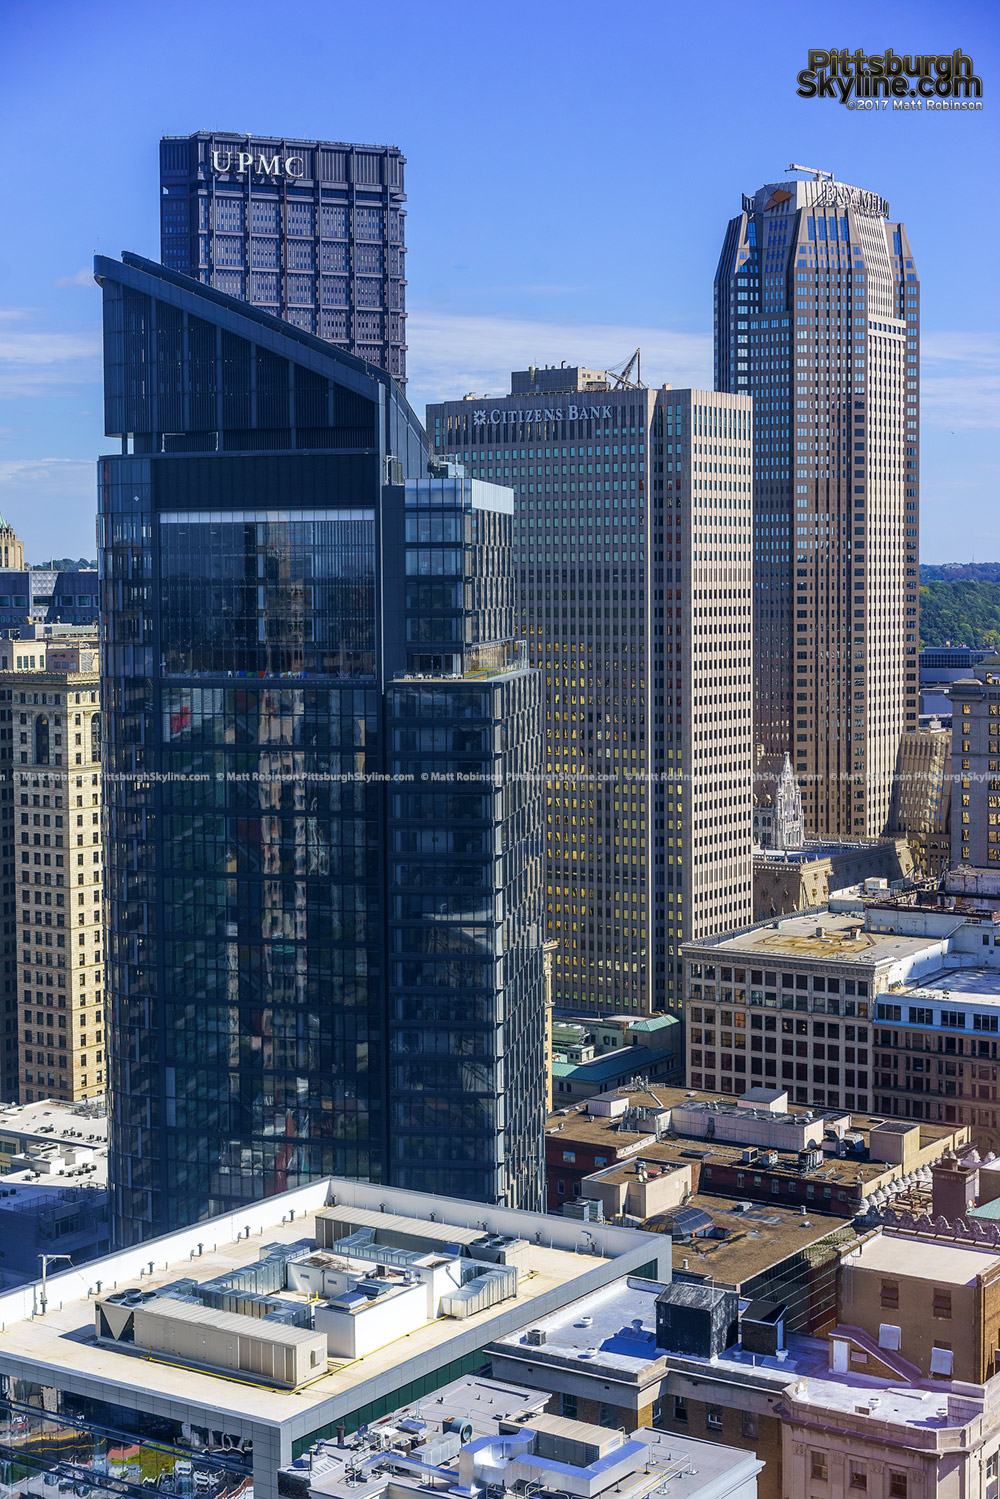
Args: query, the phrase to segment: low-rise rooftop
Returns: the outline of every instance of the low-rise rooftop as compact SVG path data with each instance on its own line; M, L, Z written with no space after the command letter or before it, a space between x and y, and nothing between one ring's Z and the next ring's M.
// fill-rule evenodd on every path
M331 1178L262 1201L217 1219L48 1277L48 1311L39 1316L36 1286L0 1293L0 1373L30 1366L41 1381L91 1394L104 1388L114 1400L147 1409L151 1400L270 1423L293 1417L307 1430L346 1417L370 1400L481 1348L502 1330L531 1320L536 1308L570 1299L587 1285L661 1259L664 1245L654 1236L603 1225L591 1225ZM247 1335L252 1338L261 1316L279 1318L264 1325L309 1326L324 1295L328 1321L347 1326L341 1283L355 1285L374 1303L401 1277L411 1289L408 1321L393 1313L399 1332L350 1358L332 1355L306 1384L286 1391L232 1363L220 1374L215 1355L176 1362L166 1344L153 1365L128 1338L128 1315L155 1300L190 1306L195 1300L226 1314L248 1304ZM107 1310L101 1338L95 1336L95 1308ZM449 1253L463 1273L448 1277ZM430 1234L426 1250L419 1248L419 1228ZM437 1308L447 1297L452 1310L442 1316ZM456 1247L438 1253L432 1240ZM378 1219L375 1229L365 1225L366 1215Z
M838 1224L821 1214L804 1217L800 1211L768 1203L750 1203L694 1193L677 1213L663 1213L646 1220L645 1229L672 1234L672 1261L674 1274L703 1274L718 1283L738 1288L819 1241L834 1236L845 1248L858 1238L852 1223ZM683 1215L690 1210L711 1221L711 1229L702 1221L701 1230L686 1236Z
M577 1146L588 1146L593 1158L606 1155L607 1165L600 1168L602 1179L621 1180L641 1167L663 1171L690 1164L695 1172L695 1186L704 1191L711 1183L713 1168L725 1168L718 1190L730 1193L741 1189L731 1172L762 1173L814 1184L814 1192L802 1196L810 1211L823 1211L824 1189L848 1191L853 1202L901 1171L896 1151L881 1137L898 1133L882 1116L813 1109L787 1102L778 1114L766 1100L744 1095L739 1103L730 1097L679 1088L657 1087L633 1093L624 1091L550 1114L546 1128L551 1171L560 1171L559 1156ZM917 1151L923 1165L953 1143L962 1143L968 1132L949 1125L910 1120L896 1122L904 1132L916 1131ZM785 1144L772 1145L761 1133L766 1126L785 1123L806 1127L820 1154L810 1162L799 1148ZM627 1108L615 1114L616 1100L626 1100ZM728 1138L722 1138L721 1120L726 1122ZM749 1178L744 1187L752 1195ZM609 1179L605 1172L620 1173Z
M861 912L835 912L822 910L787 916L756 924L740 933L686 943L685 953L692 957L699 951L710 948L713 958L737 961L742 957L762 961L818 960L854 964L869 968L915 955L928 947L933 939L923 936L866 931Z
M26 1104L0 1104L0 1136L14 1135L41 1139L66 1140L102 1145L107 1142L107 1120L103 1099L86 1100L73 1105L47 1098Z
M588 1060L577 1062L553 1061L552 1066L553 1077L564 1081L573 1080L597 1084L644 1073L672 1062L675 1056L680 1066L680 1053L671 1052L668 1048L657 1049L637 1044L599 1054ZM677 1044L680 1047L680 1035L678 1031Z
M499 1380L470 1375L447 1386L436 1396L418 1399L369 1426L363 1434L321 1442L281 1471L281 1492L288 1499L373 1499L386 1493L397 1499L435 1489L461 1496L493 1489L537 1494L540 1499L566 1499L568 1493L586 1499L613 1494L616 1499L645 1499L652 1489L664 1499L720 1499L744 1489L763 1465L754 1455L719 1444L643 1427L629 1434L544 1412L547 1393Z
M0 1106L0 1188L6 1189L36 1183L43 1186L70 1185L105 1188L107 1183L107 1122L103 1100L88 1100L74 1105L44 1098L32 1104Z
M907 999L918 998L940 999L945 996L949 999L959 1002L963 1000L1000 1002L1000 967L980 966L976 967L951 964L923 976L917 981L906 983L892 989L891 996L904 995Z
M519 1366L555 1365L638 1385L643 1389L661 1389L663 1377L672 1372L687 1376L706 1386L715 1380L746 1386L780 1400L826 1409L843 1416L862 1416L911 1428L912 1445L936 1446L940 1433L946 1438L975 1419L984 1407L983 1387L926 1379L908 1381L901 1372L891 1377L833 1371L829 1339L789 1333L785 1347L775 1354L752 1353L736 1344L711 1357L673 1352L656 1344L656 1300L663 1286L630 1276L625 1284L605 1288L534 1323L531 1333L508 1334L493 1345L494 1364L508 1379ZM924 1441L913 1434L914 1428L928 1431Z
M895 1234L884 1233L871 1236L851 1253L849 1262L852 1267L892 1276L898 1275L930 1281L941 1284L972 1285L978 1276L996 1269L998 1262L997 1250L962 1244L936 1241L929 1253L927 1242Z

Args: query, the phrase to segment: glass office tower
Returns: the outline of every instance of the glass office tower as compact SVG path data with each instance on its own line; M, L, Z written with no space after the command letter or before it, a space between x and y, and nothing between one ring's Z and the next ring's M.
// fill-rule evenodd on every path
M390 372L405 389L405 160L398 148L335 142L294 140L204 131L181 137L165 137L160 144L161 259L165 265L270 312Z
M919 281L905 225L890 218L889 204L878 195L816 172L813 180L772 182L742 199L742 212L729 222L715 282L716 387L754 397L755 684L754 735L768 753L789 754L798 776L808 834L843 839L876 839L889 827L892 791L903 735L915 733L918 725Z
M106 430L122 438L122 455L101 459L100 512L108 795L111 1183L119 1242L137 1241L328 1172L525 1207L540 1203L545 1078L541 886L540 687L513 635L512 493L428 460L424 434L391 379L314 337L137 256L95 263L105 300Z

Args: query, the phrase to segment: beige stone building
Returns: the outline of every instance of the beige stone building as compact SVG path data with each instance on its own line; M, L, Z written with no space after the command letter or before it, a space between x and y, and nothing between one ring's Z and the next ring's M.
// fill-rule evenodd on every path
M809 841L799 848L788 850L757 849L754 854L754 920L760 921L816 907L825 903L833 892L874 879L890 883L906 879L914 873L913 854L905 836L860 843L828 843Z
M729 222L715 280L716 383L720 390L751 392L754 398L755 450L754 497L754 729L768 753L791 753L803 796L806 828L821 838L868 839L884 834L900 740L918 725L919 281L906 228L880 195L810 168L811 180L770 181L742 198L741 210Z
M651 1015L681 1003L681 943L751 915L752 750L753 416L748 393L648 388L577 366L512 371L511 394L430 404L426 422L437 455L466 464L473 477L510 486L515 492L514 551L528 659L543 675L546 744L547 937L557 944L552 961L553 1004L572 1013Z
M692 1088L741 1094L748 1084L787 1087L793 1101L810 1107L877 1111L882 1117L969 1126L978 1149L1000 1151L1000 874L986 868L950 870L945 891L929 883L893 893L840 892L824 908L767 922L686 948L689 977L687 1080Z
M951 730L934 719L930 724L904 736L901 741L890 812L890 832L906 837L917 875L938 877L948 866L950 855L951 798Z
M0 569L7 571L19 571L24 569L24 559L23 546L15 531L6 518L0 515Z
M17 1092L22 1103L46 1097L69 1102L104 1093L105 1080L99 664L96 638L76 631L50 638L0 641L0 686L10 718L10 801L5 804L5 845L12 850L14 897L9 917L16 954L16 1017L5 1015L17 1027Z

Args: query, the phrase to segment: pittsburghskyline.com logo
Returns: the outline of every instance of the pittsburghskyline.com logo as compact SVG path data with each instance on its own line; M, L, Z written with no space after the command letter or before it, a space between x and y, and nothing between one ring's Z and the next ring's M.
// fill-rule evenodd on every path
M850 108L877 108L882 100L881 108L909 109L982 108L982 80L975 72L972 58L959 48L948 54L898 54L891 48L880 54L866 54L863 49L834 48L829 50L809 49L808 66L797 74L797 95L806 98L830 99Z

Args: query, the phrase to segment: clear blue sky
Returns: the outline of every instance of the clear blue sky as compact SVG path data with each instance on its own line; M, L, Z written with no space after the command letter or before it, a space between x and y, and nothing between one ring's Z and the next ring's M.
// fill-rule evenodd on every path
M94 554L94 457L104 449L99 377L99 295L88 274L93 252L158 254L157 138L203 128L399 144L408 158L409 395L421 416L425 400L501 388L509 367L564 358L601 366L626 357L641 340L647 381L710 384L712 280L725 224L747 192L801 160L883 194L910 229L925 293L923 560L1000 560L997 438L1000 425L1000 320L996 285L1000 80L998 7L983 3L804 6L546 0L538 5L305 1L291 7L251 0L234 7L142 0L5 0L0 11L0 133L5 153L3 233L0 237L0 507L24 536L29 557ZM983 112L869 115L794 94L809 47L862 47L867 52L969 52L984 83Z

